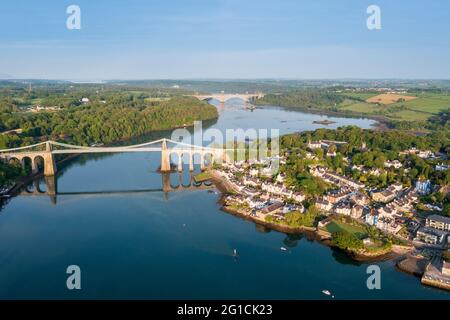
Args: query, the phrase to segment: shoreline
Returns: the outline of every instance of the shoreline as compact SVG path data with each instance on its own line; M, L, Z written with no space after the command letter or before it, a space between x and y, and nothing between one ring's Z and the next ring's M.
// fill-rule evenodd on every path
M338 248L331 243L331 234L316 227L305 227L307 226L295 227L269 222L255 216L250 215L247 211L227 206L224 201L224 197L228 194L235 192L214 170L210 170L213 183L221 193L221 199L219 200L220 210L269 229L288 234L304 234L315 240L321 244L331 247ZM390 260L404 256L410 251L414 250L414 247L392 245L390 248L376 252L348 250L342 250L353 260L361 262L370 262Z
M24 187L24 185L34 180L43 176L43 172L37 172L39 173L30 174L26 176L18 178L14 183L14 184L9 191L0 197L0 199L9 199L15 196L20 189ZM194 127L194 123L187 125L186 124L173 126L169 128L163 129L159 129L151 130L141 135L134 136L129 138L121 139L105 144L105 146L114 146L119 145L124 142L131 141L150 134L158 132L167 132L174 129L183 128L190 128ZM66 157L56 162L56 164L61 164L76 158L81 154L71 154ZM219 116L213 118L202 120L203 121L212 121L218 119Z
M293 111L295 111L318 115L339 117L359 119L369 119L377 122L372 125L375 130L385 131L392 129L389 127L393 120L384 116L378 115L372 115L352 112L350 113L321 109L312 109L301 107L284 106L282 105L277 106L266 104L256 105L261 108L270 107L278 107Z

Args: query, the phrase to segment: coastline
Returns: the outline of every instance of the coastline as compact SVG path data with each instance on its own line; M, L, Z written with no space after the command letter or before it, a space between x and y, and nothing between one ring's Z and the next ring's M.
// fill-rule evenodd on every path
M361 113L352 112L332 111L332 110L309 108L288 106L278 105L280 106L275 106L267 104L261 104L256 106L260 108L271 107L278 107L283 108L287 110L292 110L301 112L326 116L342 117L349 118L360 119L364 118L376 121L373 125L374 129L382 131L391 130L390 125L393 120L384 116L378 115L373 115Z
M219 204L221 205L220 209L225 212L275 231L276 231L288 234L303 234L320 243L329 247L338 248L331 243L331 234L316 227L308 227L304 226L298 227L293 227L266 221L256 216L251 215L249 212L225 205L224 196L228 194L237 192L227 184L227 182L222 179L215 170L211 169L211 180L213 183L222 194ZM363 262L372 262L389 260L402 257L415 248L413 247L402 246L396 245L392 245L390 248L373 252L347 249L342 251L347 252L347 255L356 261Z

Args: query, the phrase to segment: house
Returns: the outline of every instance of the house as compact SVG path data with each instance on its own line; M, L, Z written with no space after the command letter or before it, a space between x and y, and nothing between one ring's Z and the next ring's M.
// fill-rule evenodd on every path
M365 222L370 225L375 226L377 225L379 216L376 210L372 209L365 217Z
M364 208L360 205L354 205L351 210L351 214L350 214L352 218L357 219L361 218L362 217Z
M437 164L435 167L435 170L438 171L445 171L450 169L450 166L448 165L446 165L442 163L441 164Z
M332 205L328 200L322 199L321 199L320 198L316 200L315 205L319 210L329 211L332 209Z
M81 102L84 104L86 104L90 102L89 98L84 97L84 98L81 99Z
M299 203L305 200L305 196L302 193L298 192L294 192L291 197L291 199Z
M388 167L389 168L394 167L392 168L398 169L402 167L402 164L399 160L395 159L397 160L389 161L385 161L384 163L384 167Z
M425 159L427 159L435 157L434 153L433 152L429 150L424 150L426 151L419 151L417 154L418 157Z
M284 207L284 204L281 202L276 201L268 205L261 210L262 212L262 213L266 214L270 213L274 213L280 209L280 208Z
M326 199L333 204L337 203L349 197L352 191L347 188L342 188L337 191L331 192L326 195Z
M340 186L347 186L354 189L359 189L364 188L364 184L353 180L344 176L338 174L333 172L328 171L327 169L323 167L318 166L310 170L311 174L324 180L327 182Z
M376 226L378 228L385 231L395 234L399 232L402 227L402 223L398 220L394 218L386 217L379 216Z
M329 157L335 157L336 156L336 152L334 151L332 151L328 150L326 155Z
M417 230L416 236L414 240L434 245L443 243L448 234L445 232L438 230L426 227L422 227Z
M450 218L438 215L431 215L426 218L426 226L434 229L446 231L450 231Z
M313 150L316 149L322 148L322 143L320 141L314 142L309 141L307 145L308 148Z
M350 216L351 214L352 208L350 204L348 203L340 203L335 207L335 211L338 215L339 214Z
M417 192L420 194L425 195L431 192L431 184L430 180L424 180L418 179L415 186L416 193Z
M263 208L266 202L263 200L259 198L251 198L246 200L250 208L254 208L258 209Z
M390 201L394 199L398 193L402 190L402 185L398 183L397 183L389 186L389 187L382 191L374 192L372 194L372 199L377 202L383 202L385 203Z
M285 205L282 210L283 214L285 214L293 211L297 211L301 213L304 212L304 207L300 205L300 206L289 205Z
M242 190L244 194L249 195L247 196L253 197L257 196L259 194L258 190L255 189L250 187L247 187Z
M394 199L396 194L393 192L389 190L382 190L384 191L376 192L372 193L372 199L377 202L381 202L385 203L390 201Z
M365 194L361 193L354 193L350 198L350 200L357 204L361 206L365 206L369 204L370 203L370 199Z

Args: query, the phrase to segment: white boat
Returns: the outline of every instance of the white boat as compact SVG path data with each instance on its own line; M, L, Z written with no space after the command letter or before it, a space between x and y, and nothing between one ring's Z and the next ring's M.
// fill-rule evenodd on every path
M287 248L283 247L279 248L283 251L287 251Z
M331 292L328 290L322 290L322 293L329 296L331 295Z

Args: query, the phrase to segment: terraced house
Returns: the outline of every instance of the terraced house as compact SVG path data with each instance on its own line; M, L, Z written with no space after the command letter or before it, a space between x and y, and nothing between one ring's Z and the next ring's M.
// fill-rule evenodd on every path
M450 233L450 218L438 215L431 215L426 218L426 226L429 227L439 230L445 231L449 231Z

